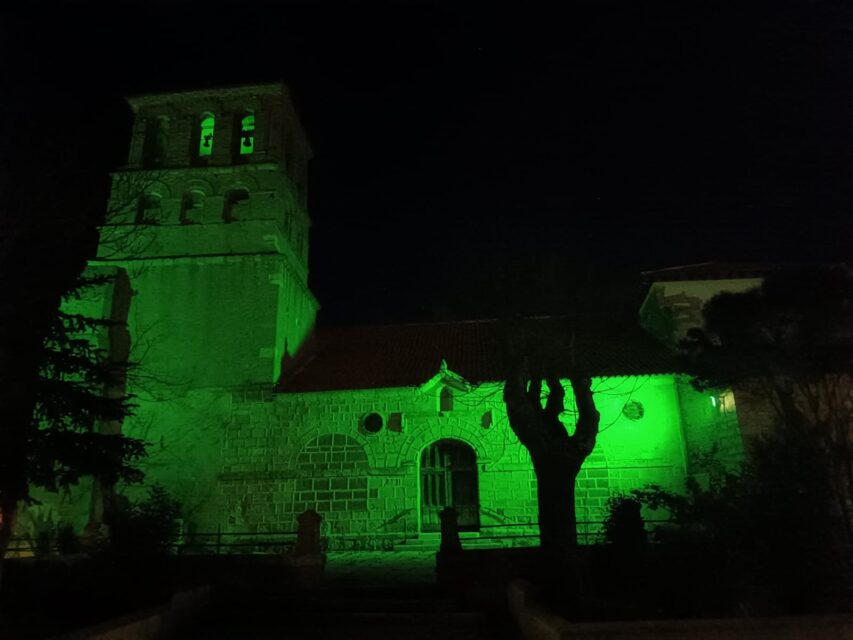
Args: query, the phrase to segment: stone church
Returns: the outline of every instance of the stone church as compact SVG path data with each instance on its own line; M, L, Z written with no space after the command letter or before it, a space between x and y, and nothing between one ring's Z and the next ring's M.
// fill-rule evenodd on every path
M502 327L496 320L326 328L315 324L319 305L308 284L310 218L307 191L311 147L285 85L257 85L132 97L128 101L135 115L128 163L113 175L109 213L92 271L116 275L115 283L77 303L79 310L126 321L128 330L99 338L112 353L139 363L127 384L139 407L122 425L101 425L150 442L144 465L147 484L160 483L185 506L185 531L259 534L294 530L296 515L311 507L323 515L323 527L331 548L385 548L434 535L443 506L456 507L462 530L506 544L536 533L536 481L528 455L509 427L502 399ZM572 339L559 348L594 377L595 399L601 413L600 439L578 478L577 507L582 540L598 531L608 496L653 482L678 490L695 469L694 454L715 446L732 460L740 454L748 401L736 409L731 392L697 393L679 371L670 346L697 317L702 302L719 290L742 290L758 284L761 275L742 268L726 272L712 264L647 273L652 284L635 323L602 316L536 319ZM50 501L56 519L72 522L78 530L102 517L100 489L94 481ZM564 422L575 424L570 404Z

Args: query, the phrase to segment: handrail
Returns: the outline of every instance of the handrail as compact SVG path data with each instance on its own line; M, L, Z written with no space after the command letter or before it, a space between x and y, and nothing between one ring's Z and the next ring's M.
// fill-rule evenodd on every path
M496 528L519 527L537 527L539 526L538 522L525 522L523 523L488 524L481 524L479 529ZM604 525L606 521L604 520L594 520L592 521L576 521L576 526L587 525ZM672 519L668 518L662 519L652 519L644 518L642 522L649 524L672 522Z
M184 537L213 536L259 536L282 535L291 535L296 536L299 531L277 531L265 532L267 531L251 532L242 531L236 532L229 532L223 531L221 532L191 532L183 533Z
M178 541L170 546L173 552L189 551L194 548L206 550L213 549L217 555L224 548L238 548L242 547L284 549L297 555L308 555L320 553L323 547L323 541L320 534L322 517L315 511L310 509L301 513L297 518L298 530L259 531L223 531L221 525L216 532L181 532ZM13 536L8 540L7 553L30 554L36 555L58 551L63 544L53 535L44 535L47 531L34 535ZM75 538L79 543L98 542L101 536L85 535Z

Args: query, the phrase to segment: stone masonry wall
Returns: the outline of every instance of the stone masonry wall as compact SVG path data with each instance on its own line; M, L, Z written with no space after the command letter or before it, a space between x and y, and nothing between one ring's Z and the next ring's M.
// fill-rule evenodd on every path
M536 483L528 453L513 435L506 418L499 385L482 385L469 391L454 391L454 409L440 412L439 395L444 383L438 381L424 387L255 396L234 393L232 419L225 427L221 448L222 470L217 476L216 497L209 504L217 510L223 530L256 532L294 530L296 515L310 507L324 515L324 530L334 546L357 544L382 547L420 532L420 489L419 464L422 451L435 441L449 438L467 443L477 455L481 534L533 532L534 528L513 526L536 522ZM677 392L672 376L596 380L597 402L602 415L599 443L578 478L577 508L579 521L601 521L608 496L653 481L676 490L683 486L685 463ZM375 434L364 429L364 416L374 411L383 417L383 427ZM570 406L564 422L574 423ZM631 401L641 406L622 411Z
M689 473L701 476L708 472L698 460L704 455L715 451L717 459L730 469L736 468L743 459L744 447L735 404L735 396L731 391L699 393L694 390L686 378L679 378L677 385L683 421Z

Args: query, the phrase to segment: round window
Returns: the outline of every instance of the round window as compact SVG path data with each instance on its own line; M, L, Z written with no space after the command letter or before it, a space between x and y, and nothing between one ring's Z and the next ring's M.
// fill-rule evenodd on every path
M628 420L637 421L643 418L644 414L644 406L639 401L629 401L623 406L622 413Z
M365 432L372 434L378 433L383 428L383 419L380 414L373 412L365 415L362 421L362 426Z

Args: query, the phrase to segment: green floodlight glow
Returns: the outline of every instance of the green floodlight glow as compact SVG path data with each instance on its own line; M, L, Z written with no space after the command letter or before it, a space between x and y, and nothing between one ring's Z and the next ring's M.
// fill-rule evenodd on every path
M240 155L248 155L253 153L254 147L255 123L255 118L253 114L250 114L243 117L241 121L240 146Z
M186 141L198 150L186 167L173 167L138 201L135 222L143 226L177 218L184 228L170 223L142 230L157 241L141 246L139 259L161 259L157 268L127 270L134 292L127 328L133 350L145 349L145 368L164 373L170 397L166 402L132 379L127 390L138 397L137 414L122 425L122 433L160 444L168 457L142 463L150 483L162 484L177 498L192 505L196 530L290 530L299 514L313 508L323 516L333 537L384 541L384 536L439 529L438 513L449 504L457 508L459 526L475 530L481 525L514 527L538 521L538 484L529 454L510 428L499 380L470 386L443 365L432 380L417 389L395 388L268 392L275 380L290 380L300 363L296 358L314 326L316 309L303 273L290 269L290 253L270 252L267 240L275 224L292 244L304 270L309 239L306 222L281 210L282 202L301 195L301 183L279 180L278 172L256 172L243 176L220 164L253 163L257 108L264 129L275 120L256 102L228 111L214 163L215 114L189 105L179 121L191 129ZM575 498L582 534L595 533L611 497L653 483L674 491L682 490L686 476L702 470L691 462L692 453L719 449L726 465L740 453L741 442L731 393L698 393L683 378L671 375L596 377L593 396L601 417L597 444L577 478ZM169 120L164 117L146 122L144 152L154 167L169 158ZM89 303L97 314L112 309L113 289L104 288ZM573 434L578 413L569 391L562 423ZM288 143L283 164L293 177L301 159ZM91 511L87 498L74 517L84 524ZM223 224L251 220L226 232Z
M198 152L200 157L206 156L210 156L212 153L214 139L215 117L211 114L205 114L201 119L199 127L200 131L199 142L199 148Z

